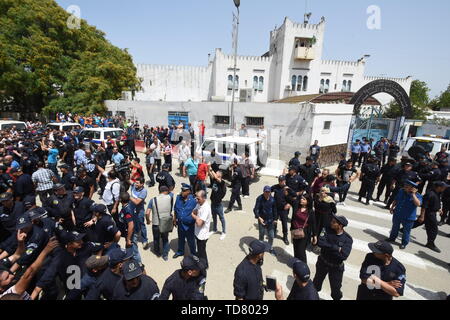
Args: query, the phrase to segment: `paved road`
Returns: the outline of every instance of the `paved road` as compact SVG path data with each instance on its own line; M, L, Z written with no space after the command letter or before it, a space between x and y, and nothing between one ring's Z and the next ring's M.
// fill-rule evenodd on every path
M207 244L207 251L210 265L206 288L206 293L210 299L234 299L233 292L233 276L236 267L245 256L247 251L246 245L253 239L258 237L257 225L252 212L255 199L262 191L264 185L272 185L278 182L274 177L260 177L259 181L252 184L250 188L250 198L243 200L243 211L233 211L225 215L227 227L227 237L223 240L219 240L220 234L213 234ZM450 238L446 237L450 230L450 226L440 227L439 234L436 244L443 251L439 255L425 247L426 235L424 228L413 229L411 244L404 250L398 250L399 241L394 247L394 256L405 265L407 272L407 284L404 297L398 298L402 300L445 299L450 290L450 269L447 265L450 260ZM354 242L352 251L346 263L342 291L346 300L352 300L356 298L357 287L359 283L359 270L365 254L369 252L367 243L383 239L388 236L391 225L391 216L387 210L381 209L382 203L375 203L370 206L358 203L356 193L359 187L359 182L355 182L352 186L345 206L338 206L338 214L346 216L350 223L346 230L353 238ZM292 273L289 264L293 258L293 244L286 246L279 236L274 242L274 246L277 256L266 254L263 269L264 275L271 275L276 277L283 287L285 296L289 293L293 280ZM161 290L166 278L180 267L181 258L171 259L177 248L177 235L175 230L169 237L171 248L167 262L155 256L150 250L145 251L140 247L142 257L147 271L157 282ZM314 276L317 256L314 252L308 252L308 263ZM328 280L326 279L320 295L321 299L331 299ZM175 191L179 192L181 183L187 180L174 174L177 185ZM157 194L156 187L149 188L149 199ZM274 299L273 293L265 293L265 299ZM225 197L227 205L231 193L229 188ZM148 229L148 237L152 239L151 229ZM178 165L174 161L174 169ZM219 221L218 229L221 230ZM186 247L185 252L190 252Z

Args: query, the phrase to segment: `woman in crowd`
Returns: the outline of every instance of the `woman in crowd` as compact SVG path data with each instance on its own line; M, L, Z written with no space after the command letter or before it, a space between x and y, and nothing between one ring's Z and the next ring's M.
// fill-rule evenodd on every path
M294 248L294 257L306 263L307 263L306 250L307 246L310 242L310 240L313 245L317 245L317 240L315 215L313 209L313 201L310 195L306 194L300 196L299 205L298 209L293 215L291 223L291 229L292 241Z

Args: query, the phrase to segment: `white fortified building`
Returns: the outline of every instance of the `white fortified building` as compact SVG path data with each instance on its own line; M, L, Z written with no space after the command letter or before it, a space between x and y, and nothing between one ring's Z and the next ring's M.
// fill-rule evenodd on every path
M285 17L284 24L270 33L270 47L268 52L261 56L237 56L236 78L233 82L234 64L234 56L226 54L220 49L216 49L214 56L205 67L137 64L137 76L143 79L142 85L143 90L135 93L134 100L143 101L160 101L177 102L190 101L194 102L205 101L232 101L232 90L236 90L235 95L235 101L246 102L271 102L294 96L315 94L331 92L357 92L361 87L370 82L379 79L388 79L399 83L409 94L412 77L396 78L374 77L365 76L365 57L355 61L322 60L323 45L325 28L325 21L323 17L318 24L302 24L294 22ZM385 94L381 94L376 97L384 105L393 99ZM132 100L131 93L126 93L126 100Z

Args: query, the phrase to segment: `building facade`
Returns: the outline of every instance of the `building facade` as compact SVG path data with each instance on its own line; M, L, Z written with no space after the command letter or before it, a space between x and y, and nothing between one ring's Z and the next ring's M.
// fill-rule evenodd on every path
M367 83L379 79L389 79L399 83L409 94L412 78L397 78L371 77L365 75L366 56L356 61L345 61L323 60L322 56L326 23L324 18L317 24L309 24L295 23L286 17L282 25L270 32L270 46L269 51L261 56L237 56L236 79L233 78L234 70L234 56L225 53L220 49L216 49L213 57L209 59L207 66L201 67L137 64L137 71L138 77L142 78L142 91L135 93L134 97L129 93L124 94L124 100L153 101L167 101L171 102L180 101L231 101L233 90L235 90L235 101L246 102L271 102L294 96L333 92L356 92ZM386 94L381 94L376 97L384 105L393 99Z

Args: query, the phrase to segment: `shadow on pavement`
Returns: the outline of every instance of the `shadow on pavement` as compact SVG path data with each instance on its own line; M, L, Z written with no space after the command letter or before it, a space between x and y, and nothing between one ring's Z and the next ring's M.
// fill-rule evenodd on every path
M239 247L244 254L247 255L248 255L249 251L249 245L253 240L257 240L256 238L247 236L248 237L242 237L239 242Z
M412 285L408 283L407 282L406 286L424 298L428 300L446 300L447 298L447 294L444 292L435 292L431 291L421 288L417 288Z
M416 255L424 259L428 260L433 263L446 269L450 272L450 267L447 262L444 261L434 257L431 255L423 251L419 251Z

